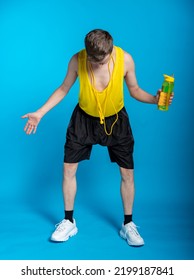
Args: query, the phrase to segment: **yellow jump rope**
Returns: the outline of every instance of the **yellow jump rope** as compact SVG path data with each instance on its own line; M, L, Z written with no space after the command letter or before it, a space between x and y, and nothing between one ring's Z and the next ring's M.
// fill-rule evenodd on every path
M91 63L89 62L88 61L89 72L90 70L91 78L92 90L96 100L99 114L100 120L100 124L104 124L104 130L106 134L106 135L110 136L112 134L113 128L116 123L118 120L118 114L116 110L113 102L110 96L111 91L108 91L108 85L105 90L105 95L106 93L104 104L104 108L102 108L102 106L99 100L99 93L96 89L96 82L94 74ZM107 104L108 96L110 100L114 109L116 115L116 119L115 120L112 124L110 128L110 130L108 133L107 129L105 117L106 108ZM114 65L114 60L112 56L112 54L108 63L109 81L110 82L111 82L112 76L110 69L110 62L112 58L112 60Z

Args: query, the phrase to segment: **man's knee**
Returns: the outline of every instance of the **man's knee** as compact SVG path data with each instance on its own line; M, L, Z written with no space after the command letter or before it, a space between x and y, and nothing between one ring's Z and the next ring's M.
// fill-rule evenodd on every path
M120 168L121 177L123 181L128 182L133 182L134 178L134 174L133 169Z
M78 165L78 163L64 163L64 177L67 178L73 178L76 174L77 169Z

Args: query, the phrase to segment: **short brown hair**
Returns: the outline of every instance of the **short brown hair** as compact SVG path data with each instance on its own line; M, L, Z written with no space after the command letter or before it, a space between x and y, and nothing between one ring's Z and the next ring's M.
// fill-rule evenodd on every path
M113 49L113 39L111 35L106 31L101 29L97 29L90 31L85 37L85 46L88 57L89 57L93 60L98 61L96 62L103 60L105 56L111 53Z

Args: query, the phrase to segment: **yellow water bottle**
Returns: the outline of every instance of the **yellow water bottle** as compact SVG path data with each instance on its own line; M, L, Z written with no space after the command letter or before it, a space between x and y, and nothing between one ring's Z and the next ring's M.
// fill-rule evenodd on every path
M162 90L160 94L158 105L158 109L163 111L167 111L168 109L170 96L173 91L174 85L174 75L170 76L164 74L164 80L162 86Z

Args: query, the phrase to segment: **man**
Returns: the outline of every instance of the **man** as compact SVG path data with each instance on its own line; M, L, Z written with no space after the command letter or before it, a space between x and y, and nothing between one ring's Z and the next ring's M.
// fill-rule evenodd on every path
M85 38L85 49L73 55L69 63L66 76L61 86L53 93L45 104L35 112L24 115L23 118L29 118L24 130L28 134L35 133L38 125L43 116L56 105L65 97L76 80L78 76L80 83L79 104L75 107L67 130L64 160L64 169L63 188L65 211L65 217L57 226L51 237L51 241L65 241L78 232L73 214L76 191L76 170L80 161L90 158L90 154L92 149L92 145L99 144L107 147L111 161L117 163L120 169L121 179L121 194L124 212L124 220L120 232L120 236L127 240L128 244L134 246L140 246L144 245L144 241L138 232L136 226L132 220L132 215L134 196L134 181L133 148L134 142L128 116L124 107L123 94L123 79L125 81L131 96L139 101L154 104L158 104L159 92L154 96L146 92L139 87L136 79L133 60L130 54L113 45L113 40L110 34L106 31L100 29L96 29L88 33ZM171 103L173 96L171 96L169 103Z

